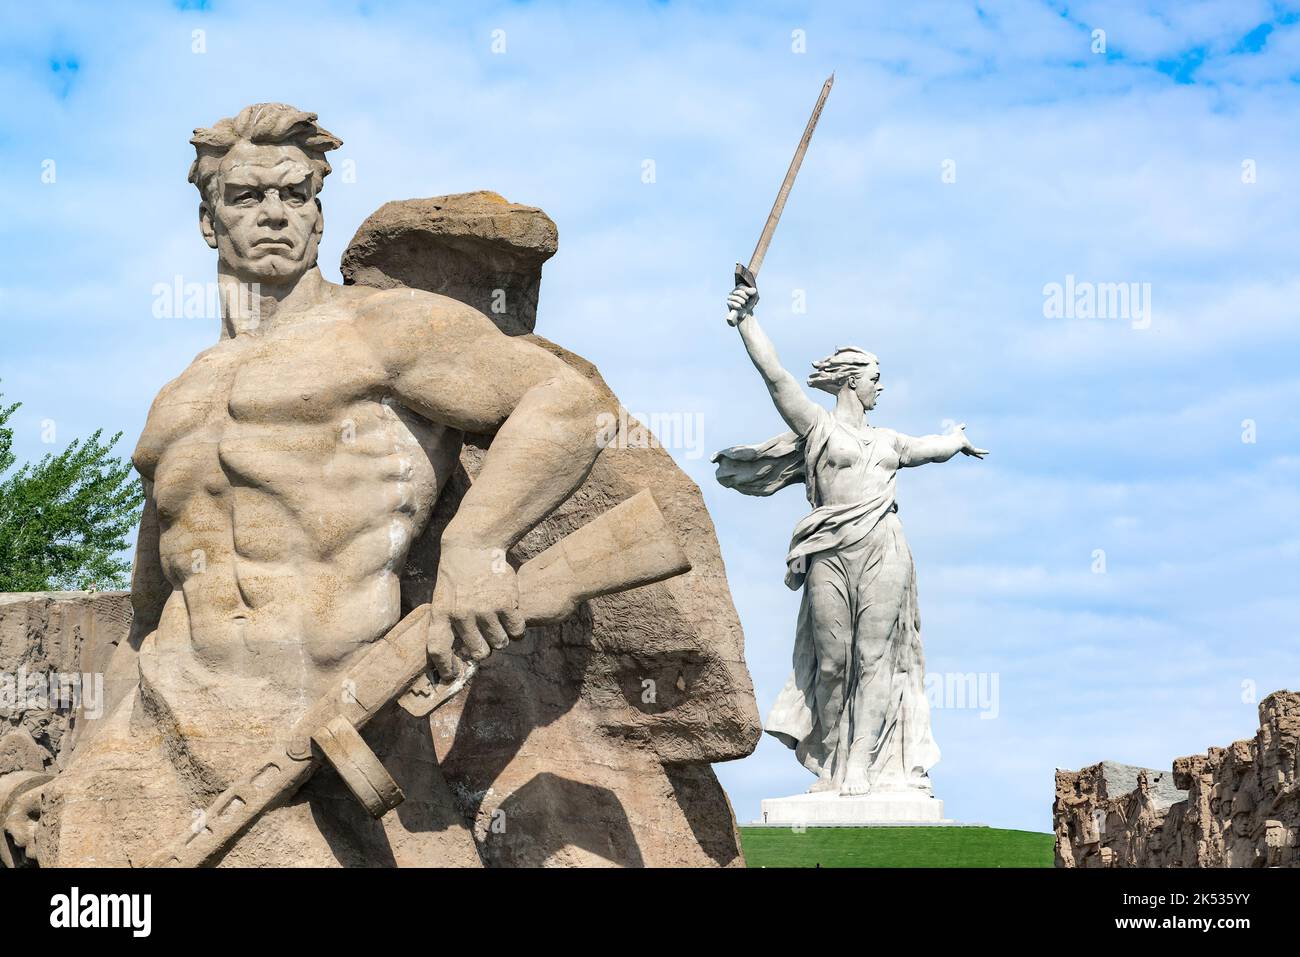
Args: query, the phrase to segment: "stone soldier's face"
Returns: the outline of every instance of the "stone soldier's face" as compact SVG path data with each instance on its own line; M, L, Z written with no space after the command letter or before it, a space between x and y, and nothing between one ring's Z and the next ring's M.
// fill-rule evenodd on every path
M293 145L260 145L240 141L225 156L214 179L212 207L205 203L201 210L201 228L207 243L218 251L221 261L238 279L246 282L277 283L295 280L316 263L318 245L323 229L323 216L313 191L311 166L304 151Z

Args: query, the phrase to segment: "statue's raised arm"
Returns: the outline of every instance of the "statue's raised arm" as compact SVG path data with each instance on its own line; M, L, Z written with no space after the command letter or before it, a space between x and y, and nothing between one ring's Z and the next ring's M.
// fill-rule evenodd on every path
M988 452L973 445L961 425L946 435L911 436L869 423L883 389L878 356L855 346L844 346L814 363L806 386L834 396L833 410L818 405L779 361L774 346L751 313L758 295L751 281L739 283L727 301L751 359L767 384L778 410L793 431L754 445L733 446L714 455L719 483L748 495L766 496L794 484L804 484L812 511L795 526L786 558L786 585L802 591L790 676L768 715L764 730L795 751L798 761L815 776L809 795L763 801L764 820L770 824L815 820L847 824L883 822L936 822L943 819L942 802L934 798L928 772L940 756L931 732L913 562L898 515L896 476L899 469L950 460L959 453L982 459Z
M781 416L798 436L805 435L812 427L821 408L804 391L797 379L782 366L774 345L753 314L753 308L758 300L757 288L751 286L738 286L727 299L727 308L737 314L736 326L751 360L763 379Z

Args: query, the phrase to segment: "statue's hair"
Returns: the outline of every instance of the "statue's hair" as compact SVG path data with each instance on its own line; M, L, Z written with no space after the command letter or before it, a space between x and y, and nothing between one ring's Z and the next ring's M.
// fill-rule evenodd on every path
M342 141L317 124L317 114L302 111L283 103L261 103L247 106L232 118L223 118L210 128L197 128L189 142L195 146L197 156L189 170L188 181L195 184L206 202L210 202L209 188L224 156L238 142L245 141L257 144L293 144L304 150L311 164L314 193L321 190L324 177L332 171L324 153L342 146Z
M852 346L838 348L831 356L813 362L813 371L807 379L808 386L835 394L850 377L869 365L878 364L878 359L875 355L860 348Z

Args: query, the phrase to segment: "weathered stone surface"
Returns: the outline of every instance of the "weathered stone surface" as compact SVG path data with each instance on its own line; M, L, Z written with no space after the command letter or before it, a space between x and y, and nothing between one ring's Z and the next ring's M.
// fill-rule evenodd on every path
M743 658L743 637L728 588L715 533L697 488L660 448L637 443L637 421L628 419L580 490L510 554L520 564L640 488L650 488L687 552L694 570L664 583L594 600L573 621L538 630L488 659L467 692L429 718L445 781L488 866L626 865L647 866L742 865L731 808L708 763L743 757L753 749L760 727ZM129 595L50 593L0 596L0 644L7 666L79 671L84 649L103 671L105 657L131 628ZM403 612L429 598L440 534L481 463L489 437L477 437L461 453L462 468L445 489L429 528L413 546L403 581ZM47 765L56 762L68 715L28 714L21 726L43 731ZM550 343L537 340L607 391L594 366ZM259 848L257 833L243 840L233 863L257 863ZM317 791L339 792L336 782L322 782ZM416 722L400 713L385 723Z
M57 777L32 792L39 802L4 825L26 855L44 866L124 866L167 862L171 847L197 845L229 824L217 795L262 769L306 761L312 752L295 744L344 712L406 799L375 820L328 767L257 811L246 832L190 863L226 866L741 865L734 815L708 764L749 754L758 738L757 713L713 528L697 489L661 450L620 432L598 458L601 414L618 423L616 400L590 365L542 339L502 336L483 316L429 290L330 285L312 259L320 228L317 205L304 202L262 222L217 205L200 213L204 235L220 249L226 279L280 281L291 288L256 315L223 298L223 338L161 393L134 457L152 487L142 522L131 595L136 615L107 668L115 707L85 731ZM318 188L321 144L338 143L309 116L279 104L261 104L196 135L195 183L204 194L231 163L258 167L265 176L305 176L279 188ZM508 555L515 568L617 504L648 488L663 518L636 543L623 534L561 553L556 593L582 580L608 580L550 615L530 616L527 635L512 645L488 627L524 610L523 591L492 541L517 542ZM424 667L426 645L443 681L455 673L449 619L456 623L458 654L479 660L481 671L452 703L419 721L395 706L380 710ZM443 596L426 635L379 642L404 612L432 594ZM630 556L670 540L686 550L694 570L675 557L672 570L638 578ZM401 677L346 684L355 667L401 642ZM367 261L383 265L385 244L376 239ZM429 274L442 283L450 271L431 261ZM483 280L499 287L496 269L484 268ZM29 627L23 647L44 640Z
M463 301L492 318L504 332L513 335L531 332L535 326L542 264L557 252L558 232L552 220L540 209L511 203L492 191L481 191L430 198L389 202L370 216L358 229L343 256L341 268L345 283L381 288L410 287L438 293Z
M1228 748L1213 747L1205 754L1176 759L1171 773L1106 762L1077 771L1057 770L1054 816L1057 867L1213 867L1300 866L1300 693L1279 690L1259 703L1260 729L1253 739L1236 742Z
M1122 866L1121 862L1136 860L1142 853L1149 853L1151 841L1159 836L1159 826L1172 804L1186 797L1186 793L1173 788L1171 773L1110 762L1103 762L1074 772L1061 770L1056 772L1057 796L1054 806L1057 866L1066 867Z
M28 731L20 728L9 731L0 737L0 776L15 771L42 771L50 761L49 755L44 748L37 744Z
M520 563L644 486L651 489L692 562L692 572L659 584L595 600L565 625L530 630L529 636L490 658L467 692L435 715L432 726L444 774L475 831L487 864L521 866L591 863L666 866L742 863L731 807L708 764L743 757L754 748L760 727L743 655L742 634L730 598L714 532L698 490L661 448L606 450L582 488L510 554ZM435 513L433 524L408 560L405 605L427 599L442 514ZM462 452L463 478L443 493L450 508L482 462L481 445L470 445ZM495 814L505 814L506 829L498 834L491 829Z
M751 683L743 659L743 634L729 592L715 532L698 489L665 452L634 419L619 416L618 430L582 486L510 554L520 563L641 488L650 488L692 563L693 571L660 584L592 601L579 616L562 626L532 630L527 638L492 656L466 693L434 715L433 730L444 773L489 865L621 864L663 866L743 863L732 811L709 763L743 757L754 749L760 729ZM461 455L462 469L444 490L428 530L412 548L403 581L404 608L427 599L432 589L439 533L478 469L491 437L470 437ZM604 396L614 397L593 365L542 337L529 336L595 384ZM403 275L419 288L433 290L444 272L434 263L423 273L408 269ZM386 246L372 243L366 252L371 262L387 263ZM380 211L399 218L392 202ZM505 822L505 831L494 831L492 821Z
M0 594L0 674L15 683L20 675L28 682L40 679L48 690L48 676L103 675L114 648L128 633L132 616L128 592L44 592ZM46 766L54 764L74 733L76 715L70 708L25 706L34 698L26 694L16 707L0 706L0 734L7 729L21 729L42 750ZM6 736L10 744L9 750L0 742L0 774L12 769L3 766L10 756L17 761L15 749L21 747ZM89 704L96 707L91 686Z

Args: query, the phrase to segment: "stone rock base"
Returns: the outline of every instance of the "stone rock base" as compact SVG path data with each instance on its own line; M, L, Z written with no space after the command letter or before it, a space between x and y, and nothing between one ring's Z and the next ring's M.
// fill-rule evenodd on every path
M863 796L843 796L837 793L804 794L781 798L766 799L761 802L762 818L759 824L828 826L853 826L903 824L945 824L942 801L926 791L907 791L875 793Z

